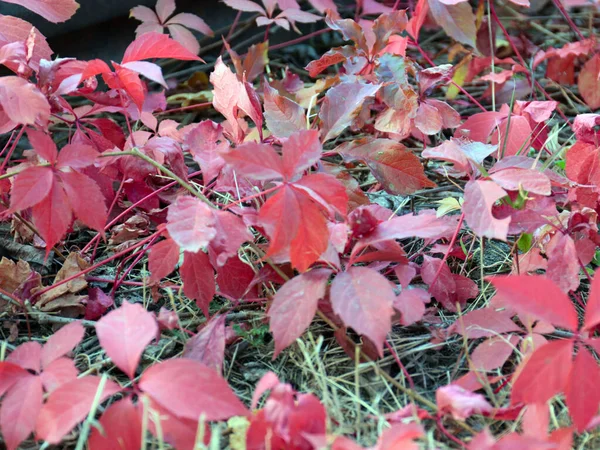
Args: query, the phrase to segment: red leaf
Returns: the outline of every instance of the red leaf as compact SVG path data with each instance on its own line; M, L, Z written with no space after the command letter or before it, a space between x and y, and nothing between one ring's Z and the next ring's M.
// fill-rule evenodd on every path
M498 153L502 158L515 155L526 155L529 150L531 140L540 131L533 132L529 123L526 117L513 114L511 117L503 120L499 127L498 132L492 135L491 144L498 144Z
M421 320L425 312L425 304L429 302L431 297L429 293L423 289L416 288L414 289L404 289L396 298L393 305L395 309L401 313L401 318L400 323L404 326L408 326Z
M521 189L537 194L546 196L551 194L551 185L550 180L545 174L533 169L509 168L490 174L490 178L497 184L504 189L511 191L517 191Z
M248 241L253 241L253 235L240 217L226 211L213 210L213 214L215 225L217 231L216 235L209 244L209 249L212 255L216 256L216 266L222 266L231 257L237 256L239 248L242 244Z
M59 176L61 180L70 205L76 217L91 228L103 233L106 224L108 213L104 196L95 181L80 172L73 171L71 172L61 172Z
M2 0L5 2L20 5L40 15L50 22L57 23L63 22L72 17L79 8L79 4L73 0Z
M180 258L180 248L172 239L168 238L153 245L149 251L148 266L151 273L151 281L156 283L171 273L174 269Z
M41 372L41 359L42 347L38 342L30 341L31 342L26 342L20 345L7 357L6 361L37 373Z
M284 169L282 160L271 145L252 142L248 142L228 151L221 152L222 157L239 175L244 175L256 180L267 180L280 179L284 177Z
M65 383L75 380L78 376L78 372L72 359L64 357L62 357L55 360L44 368L44 370L40 376L46 393L50 393Z
M31 167L18 174L15 178L11 193L11 204L10 211L21 211L42 202L50 192L53 184L54 176L52 170L48 167Z
M547 252L549 257L546 275L549 279L556 283L564 293L568 293L577 289L580 283L579 278L580 266L575 243L571 237L567 234L560 234L555 237L559 241Z
M62 148L58 156L56 168L60 169L62 168L81 169L89 166L93 164L99 154L92 146L79 144L68 144Z
M493 407L486 401L484 395L473 393L457 385L451 384L440 388L436 392L436 403L441 413L449 413L457 420L464 420L474 414L488 413L492 411Z
M180 269L180 274L184 284L183 290L187 297L194 300L204 313L207 318L209 317L209 305L213 298L216 292L215 277L213 268L207 255L204 252L200 251L196 253L185 252L183 263Z
M203 414L207 421L225 420L233 416L246 416L248 412L246 408L231 390L226 382L215 370L195 361L183 359L171 359L154 365L145 371L139 382L139 388L148 394L159 404L179 417L196 420Z
M168 35L152 32L143 34L128 46L124 54L122 62L124 64L131 61L140 61L145 59L158 58L169 58L183 60L202 60L198 56L192 53L175 40L171 39Z
M471 354L471 360L475 369L479 371L492 371L503 366L514 350L519 341L519 337L515 335L508 337L498 336L487 339L478 345Z
M328 210L330 217L334 217L336 213L343 216L346 216L348 205L348 198L345 187L332 175L324 173L312 173L302 178L292 185L296 190L304 193L322 207Z
M75 425L85 418L89 411L100 387L101 377L87 376L72 381L61 386L50 395L43 406L38 417L36 427L36 437L52 444L59 444L63 437L72 430ZM107 380L99 397L101 402L120 391L120 387L111 380Z
M488 307L481 309L473 310L463 315L453 323L450 329L470 339L475 339L485 337L491 337L498 334L516 332L522 331L511 319L513 314L509 311L498 310L492 307Z
M597 414L600 403L600 390L598 384L600 380L600 370L598 363L594 357L585 347L581 346L573 364L570 378L565 390L567 405L574 424L579 432L583 432L590 421Z
M50 115L50 106L46 98L35 85L22 78L14 76L5 76L0 79L0 105L10 120L17 124L32 125L38 122L45 127Z
M328 279L331 273L330 269L316 269L295 277L286 282L276 293L268 313L270 320L270 330L273 334L275 341L275 351L273 356L274 360L281 351L296 341L306 330L312 321L317 309L318 301L324 297Z
M224 357L225 345L225 315L216 315L195 335L185 343L183 357L194 360L214 369L221 374Z
M321 157L322 148L318 136L318 131L314 130L297 131L290 135L288 139L284 142L282 151L283 157L283 170L285 179L292 179L294 176L303 172L315 164Z
M34 223L40 233L46 244L46 253L50 252L53 246L59 242L61 238L65 235L72 222L72 213L69 204L69 200L62 186L54 179L49 195L41 202L34 205L32 211Z
M0 409L0 426L5 443L8 450L14 450L18 448L19 444L29 436L34 429L38 415L42 406L43 393L41 380L39 376L30 375L22 379L11 389L3 399Z
M250 288L250 292L246 293L254 277L255 273L251 266L241 261L239 257L235 256L228 259L223 266L217 266L217 276L216 280L219 288L219 292L236 299L242 298L247 294L250 296L257 296L256 288Z
M43 59L50 61L52 52L43 34L36 28L32 26L29 22L13 16L4 15L0 17L0 28L2 31L2 36L0 39L0 46L7 44L18 42L25 43L29 40L32 32L34 35L32 53L29 59L29 65L34 71L39 71L40 67L40 61ZM18 64L4 63L7 67L16 72L18 71ZM14 0L16 2L21 0Z
M596 327L600 322L600 276L598 276L600 272L596 271L592 283L590 293L587 300L583 330L588 331Z
M237 110L239 100L242 94L241 92L244 88L244 95L247 95L244 87L233 72L223 63L220 56L216 63L214 71L210 74L210 81L214 87L213 94L213 107L222 114L227 120L233 132L233 140L237 143L242 143L244 133L237 121Z
M395 295L389 281L376 271L365 267L351 267L345 272L338 274L333 281L330 294L333 309L340 317L346 326L351 327L358 333L367 336L376 346L380 355L383 355L383 343L391 327L391 318L393 314L393 304L395 300Z
M205 120L196 125L185 137L185 143L188 147L194 159L201 166L204 181L208 182L217 177L225 163L220 153L226 151L230 147L227 141L223 136L223 130L221 125L209 120Z
M578 85L580 93L587 105L593 110L600 108L600 80L598 80L598 74L600 71L600 55L596 54L589 60L588 60L579 73Z
M61 357L72 351L79 343L85 334L84 328L80 322L73 322L64 326L50 337L44 345L41 352L41 364L44 369L51 363Z
M285 185L264 204L259 213L259 219L271 240L268 252L268 257L281 254L287 256L285 252L289 250L289 259L298 270L303 271L316 261L327 248L328 242L328 233L326 221L319 207L302 192L298 191L289 185Z
M21 380L21 379L30 375L28 371L21 367L17 364L9 361L0 361L0 395L2 395L9 389L17 382Z
M124 301L121 307L109 313L97 322L95 327L100 344L114 364L132 379L135 377L135 372L142 354L146 346L157 336L158 328L154 315L146 310L139 304L134 304Z
M106 294L99 288L88 288L88 299L87 301L84 319L89 320L99 320L106 311L108 309L114 305L114 301L112 296Z
M264 90L264 104L266 125L273 135L279 138L285 138L300 130L305 130L307 126L304 108L289 98L281 95L267 83L265 83Z
M497 290L496 296L500 297L501 303L509 306L520 314L526 314L560 327L575 331L578 325L577 314L570 300L555 283L543 276L510 275L508 276L496 276L489 280Z
M336 150L349 159L354 160L361 160L368 165L376 178L388 193L398 195L406 195L423 188L437 186L425 176L423 167L418 157L411 152L403 145L389 139L360 139L341 146Z
M322 124L321 130L324 142L334 138L341 134L344 129L348 127L359 113L366 98L374 96L379 89L380 85L367 84L358 82L343 82L330 89L323 100L319 114Z
M211 208L207 204L196 198L188 196L181 196L169 208L167 218L167 229L171 237L184 251L191 252L197 252L208 245L212 239L216 236L215 221Z
M537 349L525 363L523 370L519 374L513 385L511 403L516 404L523 402L527 404L538 403L544 403L565 389L569 380L572 364L573 340L561 340L550 342Z
M51 137L47 134L43 132L31 129L27 130L27 136L32 146L38 155L48 162L53 164L57 161L58 152L57 148L54 142Z
M141 111L146 97L146 92L143 83L139 77L138 73L124 67L115 64L115 69L116 79L111 77L104 77L110 87L114 89L124 89L138 109Z
M476 180L472 180L467 183L464 192L464 198L463 211L465 215L465 219L470 227L478 236L491 238L506 241L509 225L511 218L498 219L493 216L492 209L496 201L508 195L505 191L492 181Z
M421 276L424 282L430 285L429 292L447 309L453 312L457 310L457 303L463 308L468 299L477 296L478 292L477 286L471 279L458 275L452 274L447 264L440 259L425 256L421 271ZM436 280L436 275L439 270L439 274Z
M103 432L100 432L98 428L94 427L88 443L90 450L120 449L118 450L137 450L141 448L142 428L141 417L136 407L128 396L110 405L104 412L99 420Z

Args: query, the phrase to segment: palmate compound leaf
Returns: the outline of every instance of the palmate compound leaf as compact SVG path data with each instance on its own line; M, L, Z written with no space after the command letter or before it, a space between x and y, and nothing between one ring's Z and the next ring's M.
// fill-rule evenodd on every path
M139 304L133 304L125 301L120 308L112 311L99 320L96 324L96 332L101 345L114 364L132 379L135 377L135 372L144 349L158 335L158 327L154 315L146 310Z
M554 282L543 276L513 275L497 276L488 279L496 289L496 295L502 304L509 306L519 314L525 314L563 328L573 331L577 330L578 324L577 314L569 298Z
M58 444L74 426L86 417L97 395L101 402L120 391L120 387L113 381L106 379L102 391L98 393L102 378L95 376L86 376L74 380L61 386L50 395L43 406L38 417L36 427L36 437L52 444Z
M349 160L359 160L368 165L376 179L380 182L385 190L389 193L397 195L404 195L412 193L420 189L437 186L425 176L423 167L418 157L411 152L403 145L389 139L361 139L344 144L337 148L337 151Z
M234 416L245 416L248 412L246 408L229 387L226 381L214 370L196 361L184 359L171 359L154 365L145 371L140 380L139 387L160 405L172 413L182 418L196 420L203 415L207 421L225 420Z
M464 192L464 197L463 210L466 222L478 236L483 237L493 238L505 241L507 237L510 218L498 219L493 216L492 208L496 201L508 195L502 188L492 181L480 180L472 180L467 183Z
M276 358L281 351L293 343L303 334L310 324L317 310L318 301L325 296L327 282L332 270L326 269L316 269L294 277L286 282L276 293L268 313L270 320L270 330L273 334L275 341L275 350L273 358Z
M330 294L333 310L342 320L346 326L351 327L358 333L367 336L376 346L380 355L383 355L383 344L387 334L391 328L391 318L393 314L393 305L396 297L389 281L377 271L366 267L350 267L347 271L338 274L332 282Z

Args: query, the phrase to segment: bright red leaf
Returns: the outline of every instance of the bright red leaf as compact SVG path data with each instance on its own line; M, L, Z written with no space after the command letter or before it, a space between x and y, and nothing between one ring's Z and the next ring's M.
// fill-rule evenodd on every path
M597 361L593 355L584 347L580 347L577 355L574 360L572 370L569 381L565 389L566 401L570 414L578 431L582 432L597 413L600 402L600 389L598 385L598 380L600 380L600 369Z
M152 32L141 35L129 45L125 51L122 61L123 64L132 61L139 61L154 58L169 58L183 60L202 60L198 56L192 53L176 41L163 34Z
M139 304L134 304L124 301L121 307L109 313L96 323L96 332L101 345L114 364L132 379L135 377L135 372L144 349L151 341L157 337L158 327L154 315L147 311Z
M9 391L3 399L0 409L0 428L6 445L8 450L14 450L18 448L19 444L29 436L33 432L39 412L42 406L42 383L39 376L31 375L22 379Z
M168 238L153 245L149 251L148 266L151 273L151 280L156 283L171 273L174 269L180 258L180 248L172 239Z
M188 252L184 252L184 256L183 263L180 269L180 274L184 284L183 291L187 297L194 300L204 313L206 317L209 317L209 305L213 298L216 292L215 279L214 271L207 254L202 251L196 253Z
M130 398L127 397L116 402L109 406L104 412L99 420L99 422L102 427L102 431L95 427L93 429L88 444L91 450L117 449L122 450L137 450L141 447L142 433L142 429L141 416Z

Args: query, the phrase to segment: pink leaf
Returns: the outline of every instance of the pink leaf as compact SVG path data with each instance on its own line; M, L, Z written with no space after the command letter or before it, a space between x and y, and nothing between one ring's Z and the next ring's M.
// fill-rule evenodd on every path
M176 8L175 0L157 0L156 9L157 15L161 23L164 23L174 12Z
M206 119L195 126L185 137L185 145L187 145L194 159L201 166L204 181L208 182L217 177L217 176L225 164L220 152L228 151L229 145L223 134L223 130L221 125Z
M509 168L492 173L490 177L494 182L504 189L511 191L517 191L521 189L537 194L544 195L550 195L551 191L551 186L550 179L544 174L536 170L530 169Z
M150 250L149 254L148 263L149 269L151 273L151 280L156 283L171 273L174 269L180 258L180 248L172 239L168 238L153 245Z
M126 68L146 77L150 80L155 82L166 88L168 88L167 84L163 77L161 67L156 64L145 61L133 61L126 63L122 64L122 67Z
M592 418L597 414L600 403L600 390L598 384L598 380L600 380L600 369L597 361L594 357L585 347L581 346L577 355L575 358L570 378L565 390L567 404L569 412L578 431L582 432L586 427Z
M284 175L284 169L282 160L271 145L252 142L248 142L230 150L221 153L222 158L240 175L244 175L256 180L266 180L281 179Z
M580 264L575 243L571 237L567 234L560 234L555 237L559 241L547 252L549 257L548 264L546 272L546 276L560 287L563 292L568 293L577 289L580 283L579 280Z
M196 198L188 196L180 196L176 202L169 207L167 218L167 229L171 237L184 251L193 252L197 252L208 245L212 239L216 236L215 221L211 208L207 204Z
M27 130L27 136L30 143L38 155L51 164L55 163L57 159L58 153L56 145L52 139L49 135L43 132L31 129Z
M197 31L205 35L209 36L213 36L213 32L203 19L194 14L186 13L179 13L171 18L166 25L174 24L178 24Z
M588 60L579 73L578 85L580 93L587 105L593 110L600 108L600 81L598 78L598 74L600 71L600 56L597 54Z
M229 124L233 130L233 140L237 143L242 143L244 133L237 121L237 114L238 102L242 95L242 89L246 90L243 85L232 71L223 62L220 56L210 77L210 83L214 86L213 95L213 107L223 115L228 120Z
M91 166L98 156L98 152L91 146L78 144L68 144L62 148L58 156L56 167L59 169L68 167L72 169L80 169Z
M197 305L202 309L206 317L209 317L209 305L213 298L216 291L214 271L209 259L204 252L200 251L196 253L185 252L183 263L180 269L180 274L184 284L183 290L186 296L191 299L195 300Z
M68 198L62 186L54 178L49 195L40 202L33 206L32 213L34 223L45 242L46 246L46 252L49 253L54 245L57 244L67 231L72 222L72 214Z
M600 324L600 276L598 276L600 272L596 271L593 279L589 296L587 302L583 329L587 331L591 330Z
M176 41L163 34L153 32L141 35L127 47L123 57L122 64L130 62L153 58L169 58L183 60L200 60L202 59L192 53Z
M35 427L36 421L42 405L43 394L41 381L39 376L30 375L20 380L7 394L3 399L0 409L0 426L5 443L8 450L14 450L18 448L19 444L31 434Z
M331 285L331 301L334 312L339 315L346 326L351 327L359 334L363 334L373 341L377 348L380 355L383 355L383 343L391 327L391 318L393 314L393 305L395 297L391 284L386 278L374 270L364 267L351 267L345 272L338 274Z
M42 347L38 342L30 341L31 342L26 342L18 346L5 360L9 363L15 364L25 369L38 373L41 371L41 361Z
M227 260L232 257L237 256L239 248L242 244L249 241L253 241L253 236L241 218L229 212L225 211L214 210L213 214L215 222L215 228L217 231L215 238L209 243L209 249L212 255L216 256L216 267L224 265Z
M97 183L88 176L76 171L64 172L59 175L69 203L76 217L91 228L103 233L106 224L108 213L104 196Z
M322 126L321 131L324 136L323 142L334 138L341 134L344 129L349 126L360 111L362 105L366 98L374 96L381 86L356 82L345 82L339 84L328 91L321 105L319 116L322 122Z
M531 139L538 133L533 131L526 117L513 114L510 118L510 124L508 118L503 121L499 127L499 133L492 135L491 144L498 144L498 152L502 158L515 155L526 155L529 149Z
M50 115L50 106L46 98L35 85L22 78L14 76L5 76L0 79L0 105L10 120L18 124L28 125L32 125L38 122L45 127Z
M155 12L151 9L146 6L140 6L133 7L130 11L130 16L138 20L143 22L158 23L158 18Z
M193 54L198 54L200 50L200 46L198 41L194 34L184 27L180 25L176 24L169 24L168 27L169 32L175 41L179 42L181 45Z
M396 298L393 305L395 309L401 313L401 318L400 323L405 326L408 326L421 320L425 312L425 304L429 302L431 297L429 293L423 289L416 288L414 289L404 289Z
M573 340L561 340L550 342L537 349L525 363L523 370L519 374L513 385L511 403L516 404L522 402L527 404L536 403L544 403L564 390L567 386L572 365Z
M468 182L465 188L463 210L467 223L478 236L502 240L506 241L510 220L510 216L503 219L497 219L493 216L492 209L496 201L506 196L506 192L496 184L490 181L479 180L473 181Z
M289 98L281 95L273 88L269 85L265 83L264 90L264 104L266 124L271 133L277 137L282 138L288 137L295 132L306 129L306 120L304 108Z
M511 275L494 277L489 280L497 290L496 295L502 304L508 305L520 314L526 314L560 327L575 331L578 325L577 314L570 300L555 283L543 276Z
M36 430L36 437L52 444L59 444L66 434L70 432L74 426L86 417L98 392L102 378L94 376L87 376L72 381L61 386L50 395L43 406L37 419ZM99 396L100 402L120 391L120 387L111 380L107 380Z
M110 405L104 412L99 420L103 433L96 427L93 428L88 444L91 450L104 450L108 449L131 450L137 450L141 448L142 430L141 416L130 398L126 397Z
M2 395L16 383L22 379L31 375L26 369L21 367L15 363L7 361L0 361L0 395Z
M503 333L517 332L521 330L511 319L513 314L509 311L497 310L491 307L474 310L463 315L453 323L450 329L470 339L474 339L493 336Z
M311 323L317 309L318 301L324 297L328 279L331 273L330 269L316 269L294 277L286 282L276 293L268 313L270 320L270 328L275 340L275 346L274 359L284 349L293 343L301 336Z
M195 361L184 359L171 359L154 365L145 371L140 380L139 387L163 407L180 417L196 420L203 415L207 421L225 420L233 416L244 416L248 413L246 408L231 390L226 382L215 370Z
M496 336L485 340L478 345L471 354L471 360L476 370L483 371L492 371L503 366L515 349L519 341L519 337L515 335L508 337Z
M252 410L255 410L258 405L259 400L266 391L271 390L280 384L280 381L277 375L273 372L269 371L261 377L255 388L252 398L251 405Z
M158 328L154 315L147 311L139 304L134 304L124 301L121 307L109 313L96 323L96 332L101 345L114 364L132 379L135 377L135 371L145 347L157 336Z
M0 45L14 43L26 43L33 32L35 36L33 40L33 47L29 61L29 66L37 72L40 68L40 61L43 59L50 61L52 52L43 34L36 28L26 21L12 16L4 15L0 17L0 28L2 31L0 39ZM18 64L14 65L10 63L6 63L7 67L16 72L18 71ZM14 0L16 2L21 0Z
M183 357L197 361L208 367L214 368L219 373L221 373L224 358L225 344L225 315L216 315L195 335L185 343Z
M41 354L41 363L43 368L46 368L50 363L72 351L79 343L85 334L84 328L80 322L73 322L67 325L66 325L52 335L44 345Z
M318 131L314 130L306 130L296 132L290 135L288 139L284 142L282 151L283 155L283 160L284 178L288 179L292 179L295 175L299 174L313 166L321 158L322 148L318 136Z
M431 14L435 20L444 30L451 37L461 43L472 47L476 47L476 37L477 31L475 23L476 19L471 7L468 2L451 5L444 4L441 0L429 0L428 3Z
M46 393L50 393L65 383L75 380L78 376L78 372L72 359L64 357L62 357L55 360L44 368L44 370L40 376Z
M260 5L249 0L223 0L224 3L230 7L239 11L252 12L257 12L263 15L267 15L265 11Z
M483 395L473 393L454 384L452 384L439 388L436 392L436 402L441 413L449 413L457 420L464 420L474 414L490 413L493 408L485 399Z
M50 193L53 184L54 176L52 170L47 167L30 167L17 175L14 182L11 193L11 204L10 211L21 211L39 203Z
M40 15L50 22L57 23L64 22L73 16L80 6L76 1L72 0L2 0L5 2L20 5Z

